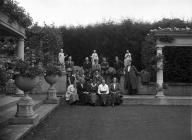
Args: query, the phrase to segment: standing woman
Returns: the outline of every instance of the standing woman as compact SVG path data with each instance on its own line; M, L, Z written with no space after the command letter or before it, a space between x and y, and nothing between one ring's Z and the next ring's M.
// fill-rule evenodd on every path
M101 73L104 79L107 80L108 71L109 67L109 63L107 62L106 57L103 57L103 59L101 65Z
M68 86L66 94L66 100L68 103L72 105L73 104L77 102L78 100L79 102L79 98L77 92L76 83L74 81Z
M98 60L97 59L93 60L96 62L92 65L92 73L96 72L94 71L99 71L100 72L101 71L101 67Z
M98 86L98 94L100 98L101 104L101 105L105 105L103 106L107 105L107 101L109 92L109 88L107 84L105 83L105 79L102 79L102 83Z

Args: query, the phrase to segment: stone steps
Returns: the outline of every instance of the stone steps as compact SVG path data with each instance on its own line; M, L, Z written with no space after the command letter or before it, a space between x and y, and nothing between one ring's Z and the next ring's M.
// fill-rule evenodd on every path
M20 97L5 96L1 98L0 99L0 112L2 112L7 109L11 108L12 106L16 105L16 104L20 98Z
M14 117L16 113L17 108L16 103L14 105L7 109L3 111L1 111L0 116L0 128L2 128L7 125L12 118L14 118ZM34 105L35 103L34 108L34 110L38 109L43 103L43 100L34 100Z
M144 95L138 96L140 95L132 96L128 96L124 95L123 98L123 105L151 105L192 105L192 97L187 96L185 97L178 97L166 96L162 98L155 98L155 96L150 96Z
M3 140L18 140L23 138L28 132L36 126L31 124L29 125L30 124L23 125L23 124L21 125L8 125L0 131L0 139ZM39 116L39 120L37 121L40 122L48 116L58 105L59 104L42 104L39 108L35 110L35 114L36 112Z

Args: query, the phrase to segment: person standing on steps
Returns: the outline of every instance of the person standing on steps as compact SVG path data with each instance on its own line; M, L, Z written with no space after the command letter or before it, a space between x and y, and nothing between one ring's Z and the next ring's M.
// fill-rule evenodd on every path
M125 86L125 90L126 89L128 90L128 94L131 95L136 95L137 91L138 81L138 77L140 74L136 68L136 67L131 64L131 61L128 61L127 66L125 68L125 84L124 82Z

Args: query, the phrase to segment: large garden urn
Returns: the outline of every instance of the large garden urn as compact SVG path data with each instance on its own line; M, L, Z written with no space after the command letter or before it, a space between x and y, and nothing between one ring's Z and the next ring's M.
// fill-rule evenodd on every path
M23 124L30 123L36 123L38 119L38 115L35 113L33 109L34 103L33 99L27 94L35 87L35 86L39 81L39 77L37 76L33 78L29 77L19 76L17 76L15 80L15 83L17 87L23 91L24 91L24 96L20 98L20 99L17 104L17 108L16 117L13 122L16 123L25 123Z
M49 103L54 104L59 102L57 95L57 89L56 91L54 84L55 86L55 84L58 80L59 79L59 75L55 74L50 74L52 75L46 75L45 78L46 81L50 86L47 92L47 98L46 103Z

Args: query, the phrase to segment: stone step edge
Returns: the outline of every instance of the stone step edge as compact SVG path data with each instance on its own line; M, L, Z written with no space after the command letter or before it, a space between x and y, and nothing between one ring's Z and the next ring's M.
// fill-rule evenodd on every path
M35 111L38 115L39 113L39 119L37 124L35 125L24 125L22 126L27 126L27 128L25 129L20 128L21 125L9 125L8 126L4 128L5 133L6 131L6 129L8 129L13 126L14 126L14 130L15 129L21 129L22 132L18 133L16 134L18 135L12 136L11 137L12 133L6 135L6 133L5 135L0 133L0 140L1 138L1 136L4 135L4 139L1 140L21 140L25 137L23 136L25 136L30 132L39 124L46 118L47 118L50 113L54 111L59 104L44 104L36 110ZM48 112L45 112L45 108L50 108L46 111ZM16 127L18 126L18 128ZM13 138L15 139L12 139Z
M6 115L9 116L9 118L5 118L5 120L0 122L0 129L9 124L10 120L13 118L16 113L16 106L17 106L15 103L15 105L7 109L7 110L11 110L9 111L14 110L15 110L15 111L13 114L12 111L10 115ZM44 100L36 100L34 107L34 111L38 109L44 102ZM4 111L6 111L5 109ZM7 113L9 113L8 111Z
M16 100L15 100L6 104L2 105L1 107L0 105L0 112L2 112L14 106L15 106L19 99L18 99Z

